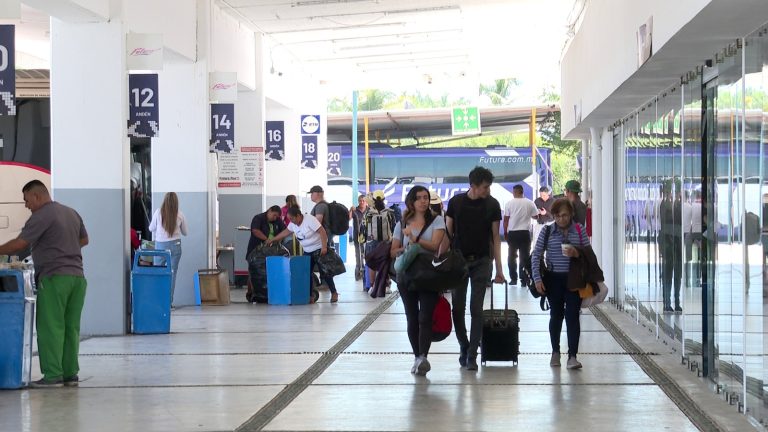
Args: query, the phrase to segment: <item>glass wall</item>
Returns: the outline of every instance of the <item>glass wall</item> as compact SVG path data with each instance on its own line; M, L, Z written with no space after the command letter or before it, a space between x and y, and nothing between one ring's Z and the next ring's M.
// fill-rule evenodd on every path
M672 339L681 355L696 363L704 379L734 400L733 407L759 420L768 420L768 401L763 394L768 373L766 298L768 291L768 217L768 193L766 173L768 166L768 26L720 50L710 67L691 65L694 69L677 84L621 121L615 130L616 197L623 202L617 207L624 217L618 219L616 244L623 246L616 285L623 292L616 298L622 308L638 321L654 327L658 336Z

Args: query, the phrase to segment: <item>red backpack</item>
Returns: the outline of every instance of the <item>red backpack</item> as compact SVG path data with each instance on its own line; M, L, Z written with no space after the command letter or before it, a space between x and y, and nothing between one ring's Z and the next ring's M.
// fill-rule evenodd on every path
M442 341L450 335L452 328L452 321L451 306L447 299L442 295L439 297L433 313L432 337L432 341Z

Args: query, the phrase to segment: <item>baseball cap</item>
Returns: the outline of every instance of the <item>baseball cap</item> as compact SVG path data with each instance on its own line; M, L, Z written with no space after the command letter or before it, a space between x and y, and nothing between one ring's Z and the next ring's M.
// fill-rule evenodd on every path
M436 204L442 204L442 200L440 196L434 191L430 191L430 200L429 204L431 205Z
M565 187L566 190L571 192L578 193L582 192L581 186L579 181L574 180L570 180L566 182Z
M318 185L316 185L312 187L307 193L323 193L324 191L322 187Z
M384 199L385 197L384 193L380 190L375 190L377 191L373 191L371 195L374 199Z

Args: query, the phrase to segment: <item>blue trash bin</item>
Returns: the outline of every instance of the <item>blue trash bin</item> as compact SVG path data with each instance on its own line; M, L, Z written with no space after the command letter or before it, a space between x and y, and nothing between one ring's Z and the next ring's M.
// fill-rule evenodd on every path
M304 256L284 257L276 256L266 257L268 298L268 303L272 305L288 305L309 304L310 279L309 269L310 267L310 256Z
M134 255L134 264L132 272L131 297L132 325L132 332L138 334L161 334L170 332L172 270L170 252L165 250L145 250L141 249ZM144 256L144 260L139 259Z
M0 338L3 342L0 351L0 389L15 389L26 387L31 381L32 340L34 317L34 299L25 297L23 272L16 270L0 270Z

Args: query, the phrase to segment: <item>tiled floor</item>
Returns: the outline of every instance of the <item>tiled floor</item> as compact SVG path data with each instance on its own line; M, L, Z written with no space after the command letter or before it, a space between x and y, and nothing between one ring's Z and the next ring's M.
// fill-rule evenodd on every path
M90 338L81 343L81 383L79 388L0 391L0 431L192 431L247 430L255 424L248 420L265 415L264 406L279 394L282 409L270 416L262 430L460 431L561 430L633 431L638 430L697 430L694 425L632 359L587 310L582 316L581 360L585 368L577 371L549 367L548 317L524 289L509 287L511 303L521 316L521 356L519 365L491 363L474 373L458 368L458 347L453 336L433 345L430 357L432 368L426 378L411 375L412 356L405 332L405 317L398 299L343 351L310 383L298 378L329 357L325 354L385 299L370 299L348 273L337 278L341 296L339 304L329 304L327 292L322 293L320 304L303 306L246 305L241 289L233 292L234 303L226 307L181 307L173 313L172 334ZM496 288L495 299L503 299L503 292ZM564 330L561 345L566 346ZM34 378L39 376L36 362Z

